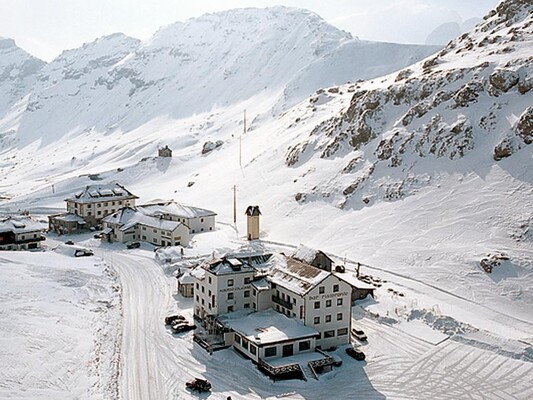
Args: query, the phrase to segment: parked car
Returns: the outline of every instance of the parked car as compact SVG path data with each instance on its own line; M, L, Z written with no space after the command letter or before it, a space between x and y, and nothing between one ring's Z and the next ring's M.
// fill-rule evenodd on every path
M360 341L367 341L367 339L368 339L366 335L363 331L359 329L353 328L351 331L353 336Z
M71 240L69 240L64 243L67 245L74 245L74 242Z
M76 249L74 255L76 257L93 256L94 254L94 252L92 250L88 249Z
M192 324L190 324L185 321L180 322L182 323L178 323L171 325L171 329L173 333L180 333L185 332L196 329L196 325Z
M170 326L168 325L173 325L175 322L180 321L185 321L185 317L181 315L171 315L166 317L165 318L165 325Z
M128 249L132 249L139 248L141 246L140 242L132 242L128 244L127 243L127 247Z
M99 233L97 233L92 236L96 239L100 239L103 238L104 234L101 232Z
M208 381L204 379L198 378L194 378L194 379L186 383L186 388L190 389L191 391L206 392L211 390L211 383Z
M345 350L347 354L355 359L360 361L365 360L366 357L364 353L361 351L352 347L349 347Z

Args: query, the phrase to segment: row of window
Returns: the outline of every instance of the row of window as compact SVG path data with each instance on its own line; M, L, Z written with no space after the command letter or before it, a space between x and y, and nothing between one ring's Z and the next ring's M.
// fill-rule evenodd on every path
M25 240L25 235L22 235L21 238L21 240ZM37 238L37 234L33 234L33 238Z
M196 295L196 302L200 302L202 306L206 307L205 306L205 301L204 299L200 299L198 295ZM228 306L226 312L233 312L234 310L234 306L232 305ZM243 306L244 309L249 309L251 306L251 304L249 303L245 303ZM214 303L214 298L212 299L213 303L208 304L209 308L214 308L215 304ZM256 309L256 302L252 303L252 308L255 309Z
M96 207L99 208L103 207L102 206L102 203L96 203ZM109 202L104 202L103 205L105 207L109 206ZM92 208L92 204L86 204L87 209L88 208ZM110 203L113 206L115 206L117 202L114 201ZM122 201L118 201L118 205L122 205L123 202ZM78 208L78 203L74 203L75 208ZM127 201L126 204L129 204ZM82 206L80 203L80 207Z
M234 298L234 292L230 292L228 293L227 294L227 299L229 300L233 300ZM250 292L249 290L245 290L244 293L244 297L246 298L250 297ZM209 296L211 292L209 289ZM204 288L202 285L202 289Z
M235 286L235 280L233 279L228 279L227 282L227 287L231 287ZM244 284L245 285L250 284L251 280L251 278L249 277L245 277L243 282ZM212 278L210 275L208 278L208 283L211 284L212 284ZM198 287L198 284L197 285Z
M100 216L102 215L102 211L97 211L96 215ZM88 211L87 214L87 216L92 216L92 212L90 211ZM113 214L116 210L114 209L113 208L110 212L110 214ZM107 216L107 213L106 214Z
M264 354L265 358L268 357L272 357L277 355L277 346L272 346L270 347L266 347L264 351ZM298 343L298 347L300 352L310 350L311 346L311 341L309 340L305 340L307 341L302 341ZM285 345L288 346L295 346L292 344L288 344L290 345Z
M326 330L328 331L324 331L324 335L323 336L325 339L335 337L335 330ZM341 328L337 330L337 336L344 336L348 334L348 328ZM320 333L319 335L319 339L321 337Z
M325 287L323 286L319 286L319 294L324 294L325 292ZM333 292L339 292L339 286L338 284L334 284L333 287Z
M314 309L320 309L321 307L321 302L319 301L315 301L314 304ZM325 303L326 308L331 307L332 305L332 301L331 299L327 299ZM343 298L337 298L337 306L342 306L343 304Z
M291 303L291 298L288 294L282 293L280 295L280 291L278 290L276 290L276 294L279 299L281 295L281 299L288 302L289 303ZM296 304L296 298L292 298L292 304Z
M313 322L314 320L314 324L316 325L320 324L320 316L315 316ZM343 313L337 313L336 318L337 321L341 321L343 318ZM326 315L325 318L325 323L327 323L331 322L332 318L332 316L330 315Z

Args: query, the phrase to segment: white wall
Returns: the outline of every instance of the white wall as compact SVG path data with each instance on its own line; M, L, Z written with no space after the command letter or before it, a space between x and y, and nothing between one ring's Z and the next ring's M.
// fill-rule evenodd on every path
M351 286L333 275L331 275L305 295L305 325L314 328L321 333L321 337L316 343L324 349L331 347L349 343L350 341L351 315ZM339 329L348 331L346 335L338 335ZM333 332L333 337L325 338L325 332ZM338 285L338 291L334 292L334 285ZM319 317L319 323L315 324L315 317ZM319 303L320 307L316 310L315 302ZM324 292L320 293L320 287L324 287ZM331 306L327 307L329 299L331 302ZM339 298L343 304L338 305ZM341 320L338 319L338 314L340 314ZM331 319L327 322L328 315Z

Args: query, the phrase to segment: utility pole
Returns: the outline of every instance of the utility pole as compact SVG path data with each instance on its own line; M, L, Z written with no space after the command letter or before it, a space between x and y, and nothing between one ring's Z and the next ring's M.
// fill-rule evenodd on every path
M242 169L242 139L243 133L246 134L246 110L244 110L243 131L240 136L239 149L239 164Z
M236 224L237 218L237 214L236 197L236 185L234 185L233 188L233 210L234 220L234 224Z

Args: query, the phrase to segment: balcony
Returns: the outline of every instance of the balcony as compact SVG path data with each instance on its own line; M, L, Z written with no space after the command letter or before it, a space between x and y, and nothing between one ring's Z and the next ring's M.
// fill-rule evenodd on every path
M287 309L292 310L293 308L293 304L288 301L285 300L278 296L274 295L272 295L272 301L277 304L278 304Z

